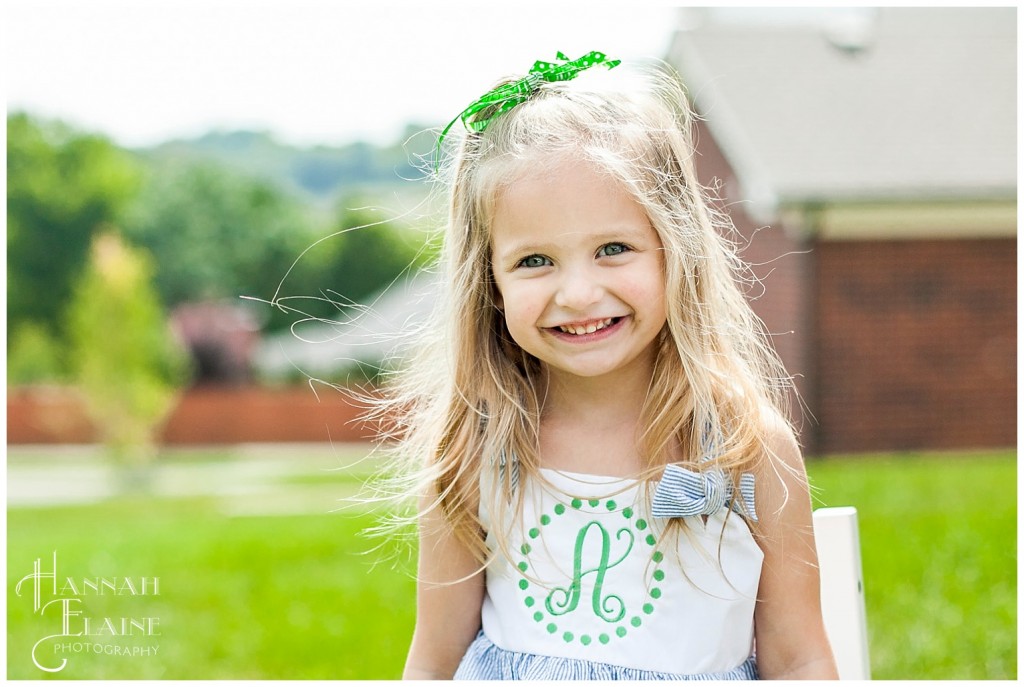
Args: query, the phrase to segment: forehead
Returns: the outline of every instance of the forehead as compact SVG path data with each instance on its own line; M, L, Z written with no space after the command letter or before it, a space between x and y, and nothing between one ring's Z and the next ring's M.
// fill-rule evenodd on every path
M491 240L496 253L520 244L609 234L626 233L640 235L649 240L657 238L643 207L629 192L624 184L592 163L573 160L564 160L531 174L528 170L496 195L491 224Z

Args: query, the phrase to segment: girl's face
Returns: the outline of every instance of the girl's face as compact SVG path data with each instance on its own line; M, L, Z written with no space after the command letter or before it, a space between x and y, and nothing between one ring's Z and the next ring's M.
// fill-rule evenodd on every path
M661 242L640 205L614 180L587 163L565 160L549 173L527 176L513 183L498 199L492 224L492 265L499 301L510 334L519 346L540 360L551 373L593 378L620 372L649 375L654 361L658 334L666 323L665 280Z

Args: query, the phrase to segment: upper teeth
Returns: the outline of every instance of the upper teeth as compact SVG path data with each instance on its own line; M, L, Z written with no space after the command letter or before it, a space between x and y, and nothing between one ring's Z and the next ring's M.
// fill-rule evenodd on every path
M560 325L559 329L566 333L570 333L577 335L592 333L608 326L611 324L614 318L607 318L605 320L585 325Z

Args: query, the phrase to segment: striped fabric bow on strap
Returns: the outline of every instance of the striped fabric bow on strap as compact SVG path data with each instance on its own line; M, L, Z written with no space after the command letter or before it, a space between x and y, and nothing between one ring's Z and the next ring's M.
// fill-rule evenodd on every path
M651 514L655 517L689 517L699 515L712 515L727 506L757 522L754 506L754 476L750 473L741 475L739 486L742 502L733 500L733 487L722 470L711 470L695 472L669 463L653 494Z

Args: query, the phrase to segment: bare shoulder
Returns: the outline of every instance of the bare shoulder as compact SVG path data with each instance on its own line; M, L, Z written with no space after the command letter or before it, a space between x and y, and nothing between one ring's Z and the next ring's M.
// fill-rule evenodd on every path
M775 460L781 462L791 468L803 469L802 453L793 430L789 422L775 409L766 409L762 415L762 422L765 447L772 453Z
M761 528L771 527L785 521L803 520L809 513L810 506L808 486L803 456L792 426L774 409L763 412L763 444L765 453L756 471L756 495Z

